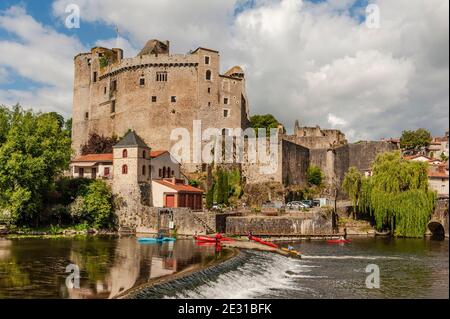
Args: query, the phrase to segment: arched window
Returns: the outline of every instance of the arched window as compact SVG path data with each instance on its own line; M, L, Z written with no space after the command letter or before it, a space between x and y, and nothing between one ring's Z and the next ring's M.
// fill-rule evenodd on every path
M122 157L125 158L129 157L128 156L128 154L127 149L124 149L122 153Z
M206 72L206 77L205 77L207 81L211 80L211 72L212 71L208 70Z
M159 169L159 177L162 177L162 169Z
M122 168L122 174L128 174L128 166L127 165L123 165Z
M174 170L173 169L171 172L172 178L175 174Z
M163 178L167 177L166 176L166 167L163 167Z
M146 158L146 153L144 149L142 152L142 157L145 158Z
M142 166L142 175L146 175L146 166L144 166L146 165Z

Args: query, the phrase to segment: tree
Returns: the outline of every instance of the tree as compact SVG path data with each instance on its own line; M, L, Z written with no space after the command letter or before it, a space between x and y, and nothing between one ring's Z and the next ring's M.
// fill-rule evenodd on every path
M310 185L320 186L322 184L324 177L324 175L320 168L314 165L312 165L308 168L307 172L307 176L308 182Z
M84 197L84 203L83 208L85 215L85 217L89 224L94 226L96 228L109 228L113 226L113 204L112 206L113 199L112 194L105 182L98 180L87 186L86 193Z
M442 162L446 162L449 158L448 157L445 153L442 152L440 155L440 158Z
M361 192L361 188L363 176L361 172L355 167L350 167L350 168L347 172L344 178L342 186L348 195L354 207L358 207L358 202L359 196Z
M266 135L270 137L270 129L273 128L277 128L279 124L278 120L271 114L266 114L264 115L257 115L251 116L250 121L250 123L251 127L255 129L255 135L258 136L258 130L256 129L262 128L266 129Z
M90 134L88 141L85 145L82 146L81 151L82 155L91 154L99 154L112 153L114 144L117 144L118 140L116 136L109 137L101 136L95 133Z
M430 132L422 128L420 128L415 131L407 130L403 131L400 140L400 148L407 150L417 150L422 147L426 147L430 145L432 138Z
M372 168L373 172L372 177L363 180L359 197L359 208L367 211L374 216L376 229L381 230L385 228L390 228L396 236L413 237L422 237L425 233L427 224L434 208L436 197L436 193L428 189L428 164L423 162L409 161L402 159L399 152L389 152L377 156Z
M3 123L1 137L3 141L0 145L0 210L7 210L12 217L13 222L22 224L39 223L39 215L42 210L46 196L49 190L53 188L55 180L68 166L71 154L71 142L68 132L63 127L63 122L57 113L35 113L23 110L18 104L11 111L4 106L0 107L0 119Z

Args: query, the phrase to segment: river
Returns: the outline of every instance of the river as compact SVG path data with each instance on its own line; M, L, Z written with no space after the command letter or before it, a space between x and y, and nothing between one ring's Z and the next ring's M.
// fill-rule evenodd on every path
M372 238L356 238L349 245L329 245L324 241L306 241L289 243L304 254L301 260L288 258L271 253L252 251L244 251L234 258L176 280L157 284L130 295L134 298L449 298L449 251L448 240ZM191 240L179 240L174 243L147 245L138 244L135 237L98 236L92 237L43 239L35 238L0 239L0 298L113 298L133 288L199 265L209 264L213 261L224 259L229 252L225 250L218 252L212 246L198 246ZM68 265L76 265L80 272L80 288L68 289L66 283ZM368 289L366 283L368 264L379 269L380 287Z

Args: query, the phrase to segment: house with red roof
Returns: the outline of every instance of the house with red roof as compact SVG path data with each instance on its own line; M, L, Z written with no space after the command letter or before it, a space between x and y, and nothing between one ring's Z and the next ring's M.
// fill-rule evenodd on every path
M132 202L136 201L130 190L134 188L140 188L145 184L151 191L146 193L145 197L138 200L154 207L165 207L169 208L186 207L196 210L202 210L203 190L187 185L187 180L181 172L180 165L169 152L164 150L152 151L134 131L129 131L113 148L113 153L103 154L90 154L78 156L71 161L71 177L76 178L103 179L111 180L113 192L119 194Z

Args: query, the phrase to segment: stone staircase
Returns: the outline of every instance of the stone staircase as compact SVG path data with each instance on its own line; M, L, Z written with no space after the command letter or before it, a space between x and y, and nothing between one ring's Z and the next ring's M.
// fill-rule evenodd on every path
M205 217L195 213L192 215L195 222L203 226L205 229L206 234L211 234L216 232L215 225L211 225L213 224L210 222L209 223L206 217L205 219Z

